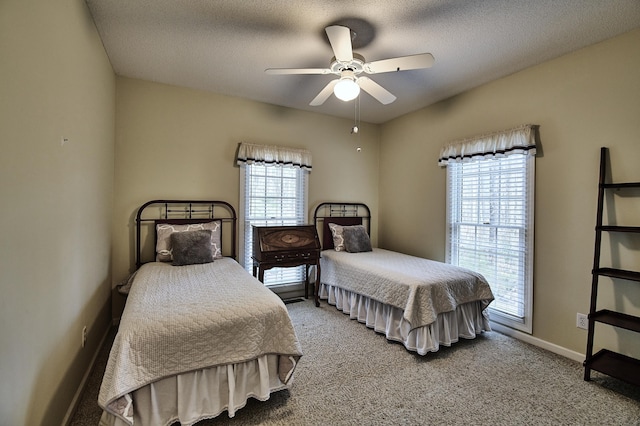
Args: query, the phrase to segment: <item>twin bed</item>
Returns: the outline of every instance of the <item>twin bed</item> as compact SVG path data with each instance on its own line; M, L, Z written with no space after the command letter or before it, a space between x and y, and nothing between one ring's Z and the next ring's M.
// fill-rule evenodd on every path
M236 263L236 213L232 206L222 201L183 201L153 200L141 206L136 215L136 270L127 282L128 297L107 365L98 400L103 411L100 425L169 425L177 421L184 425L191 425L203 419L216 417L226 410L230 418L252 397L264 401L273 393L289 386L302 351L286 308L281 299ZM450 345L462 338L470 339L490 328L486 308L493 299L490 287L480 274L450 265L372 247L369 239L371 214L367 206L359 203L322 203L315 209L314 220L322 238L321 281L315 285L315 295L371 328L421 355L439 350L439 345Z
M243 269L236 261L236 213L232 206L223 201L170 201L156 200L144 204L138 211L136 218L136 271L129 280L130 289L117 334L110 353L98 400L104 411L100 425L169 425L178 420L182 425L189 425L203 419L215 417L227 409L230 418L252 397L261 400L267 400L271 393L284 389L291 383L293 372L302 352L286 308L281 299Z
M360 203L322 203L315 208L314 221L321 234L322 248L320 265L322 273L320 285L316 287L317 296L377 332L384 334L387 339L402 343L406 348L421 355L439 350L440 345L449 346L461 338L472 339L482 332L491 330L486 308L494 298L489 285L482 275L469 270L448 264L372 247L366 241L370 232L371 213L367 205Z

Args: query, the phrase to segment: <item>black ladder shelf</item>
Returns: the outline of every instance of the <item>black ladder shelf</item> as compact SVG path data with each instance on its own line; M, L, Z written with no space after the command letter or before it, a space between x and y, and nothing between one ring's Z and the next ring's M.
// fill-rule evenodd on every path
M640 182L622 183L606 183L606 162L608 149L605 147L601 148L597 217L594 257L588 327L588 335L586 352L584 380L589 381L591 377L591 369L635 385L640 385L640 360L606 349L602 349L595 354L593 352L595 324L602 323L640 333L640 317L605 309L597 310L597 301L599 277L604 276L619 279L640 282L640 272L600 266L600 256L602 236L602 232L640 233L640 227L603 225L603 213L605 190L610 189L640 188Z

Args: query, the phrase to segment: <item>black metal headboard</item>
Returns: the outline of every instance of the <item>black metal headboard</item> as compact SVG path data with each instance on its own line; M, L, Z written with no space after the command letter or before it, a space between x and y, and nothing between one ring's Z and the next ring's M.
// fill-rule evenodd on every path
M188 224L206 222L212 220L221 220L222 251L224 256L231 257L237 260L237 219L236 212L232 205L224 201L214 200L153 200L145 203L138 209L135 220L136 226L135 248L136 252L136 270L144 263L143 257L149 257L146 252L150 252L151 242L153 242L153 252L155 256L155 246L157 239L155 223Z
M314 223L321 239L323 251L334 247L331 233L328 226L329 223L334 223L345 226L360 224L365 225L369 236L371 233L371 215L369 207L365 203L351 202L326 202L318 204L314 212Z

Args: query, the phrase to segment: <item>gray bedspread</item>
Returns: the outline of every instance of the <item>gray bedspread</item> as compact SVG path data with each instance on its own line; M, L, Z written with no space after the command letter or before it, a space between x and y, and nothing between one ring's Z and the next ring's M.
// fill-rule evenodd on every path
M161 378L209 367L246 362L267 354L280 354L280 378L286 384L302 352L286 308L281 299L249 274L234 260L225 257L208 264L179 266L156 262L143 265L136 273L109 358L98 398L99 406L129 422L130 398L129 393Z
M410 324L413 329L433 323L438 314L455 310L457 306L471 302L480 301L485 309L494 299L489 285L482 275L467 269L444 263L377 248L371 252L351 253L326 250L321 253L321 282L326 284L354 292L378 301L404 310L404 317Z

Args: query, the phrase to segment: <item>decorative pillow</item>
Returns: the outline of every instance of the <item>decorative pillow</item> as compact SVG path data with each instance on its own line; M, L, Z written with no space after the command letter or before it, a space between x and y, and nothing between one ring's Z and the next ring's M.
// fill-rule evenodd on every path
M156 224L156 234L157 238L156 249L156 261L161 262L170 262L173 260L172 255L172 249L170 237L172 233L199 230L211 230L211 243L214 258L222 258L221 247L221 220L216 220L211 222L190 224L174 224L160 223Z
M322 250L335 249L334 244L333 234L331 230L329 225L332 223L336 225L342 226L346 226L359 225L363 224L363 217L355 216L340 216L336 217L332 217L324 218L322 228Z
M363 225L355 225L351 226L343 227L343 238L346 251L351 253L368 252L372 251L371 241Z
M174 232L170 237L173 257L172 264L178 266L197 264L210 263L214 261L211 239L212 230L196 230L197 231Z
M345 251L345 248L343 236L343 232L344 226L339 225L334 223L329 223L328 225L331 231L333 238L334 247L335 251Z

